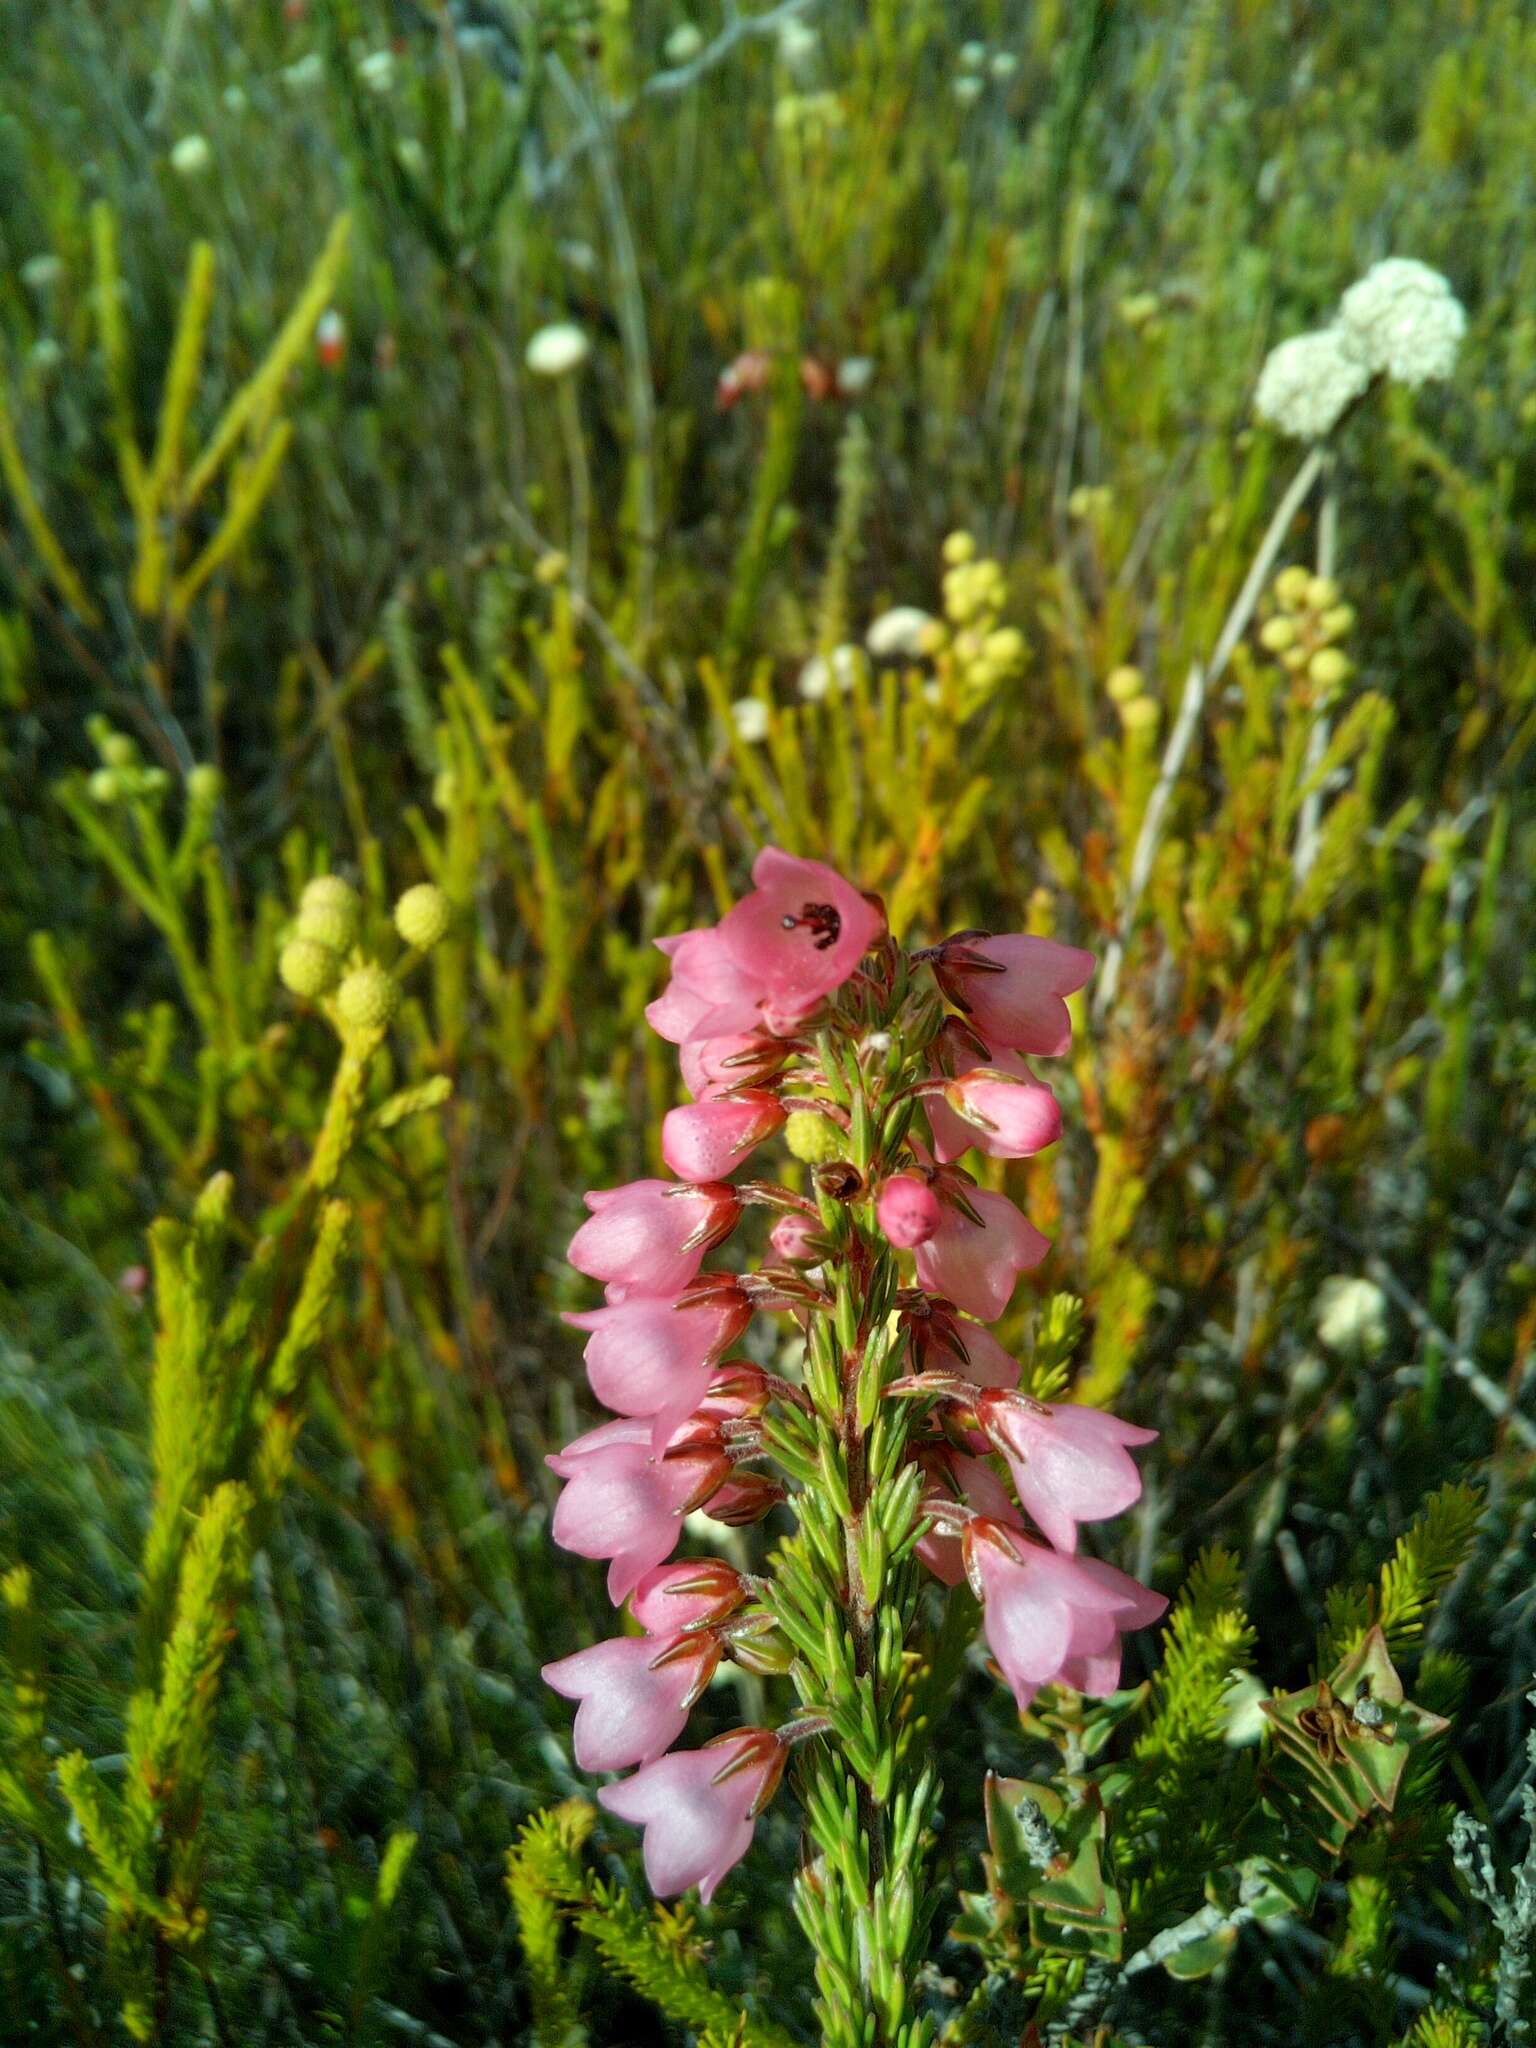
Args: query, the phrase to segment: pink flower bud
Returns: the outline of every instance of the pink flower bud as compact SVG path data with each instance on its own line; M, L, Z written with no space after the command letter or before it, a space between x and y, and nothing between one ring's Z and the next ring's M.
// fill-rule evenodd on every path
M731 909L717 928L721 945L743 973L757 980L770 1009L801 1015L844 983L885 930L883 914L863 895L824 863L792 857L774 847L762 849L753 865L754 891Z
M881 1187L876 1206L877 1222L890 1244L898 1249L914 1249L933 1237L942 1220L941 1205L930 1184L914 1175L900 1174L888 1178Z
M935 964L935 974L943 990L987 1041L993 1045L1042 1056L1062 1055L1070 1048L1071 1024L1064 997L1082 988L1097 965L1092 953L1047 939L1020 934L947 940Z
M722 1276L719 1283L683 1301L631 1297L618 1304L563 1316L567 1324L591 1333L584 1354L589 1381L597 1398L621 1416L653 1418L653 1444L658 1451L697 1408L706 1393L715 1364L746 1328L752 1313L750 1301L734 1283Z
M619 1783L599 1790L598 1800L607 1810L644 1828L644 1866L652 1890L658 1897L674 1897L697 1885L706 1905L724 1877L750 1847L756 1818L777 1790L785 1753L771 1730L747 1729L694 1752L670 1752Z
M815 1265L826 1255L821 1241L819 1220L797 1212L782 1214L769 1233L769 1242L779 1258L790 1264Z
M1101 1410L1079 1404L1039 1404L989 1390L977 1402L977 1417L988 1440L1003 1455L1011 1469L1021 1504L1054 1546L1069 1553L1077 1548L1077 1524L1107 1519L1124 1511L1140 1497L1143 1481L1126 1447L1155 1441L1157 1432L1129 1424Z
M662 1755L684 1730L691 1707L705 1689L719 1662L720 1646L710 1634L608 1639L543 1667L544 1681L563 1697L580 1702L573 1729L575 1759L583 1770L617 1770L648 1763Z
M783 1063L784 1053L775 1040L753 1033L739 1033L716 1038L684 1043L679 1047L679 1063L684 1084L696 1100L703 1100L755 1084L772 1075Z
M1049 1242L1006 1197L970 1186L964 1196L982 1220L973 1224L951 1201L942 1204L939 1228L916 1252L918 1282L926 1291L944 1296L972 1315L993 1321L1005 1311L1019 1273L1035 1268L1049 1251Z
M708 1502L732 1477L730 1465L716 1440L681 1443L664 1456L653 1455L649 1422L625 1418L594 1428L545 1461L566 1483L555 1508L551 1533L559 1546L583 1557L609 1560L608 1593L617 1605L647 1573L669 1556L679 1537L683 1515Z
M1166 1610L1167 1601L1116 1569L1095 1559L1071 1557L1017 1538L997 1524L980 1519L967 1527L962 1546L967 1571L983 1604L986 1641L1023 1712L1041 1686L1057 1682L1094 1697L1105 1697L1119 1688L1121 1667L1120 1636L1124 1630L1150 1625Z
M610 1190L588 1192L584 1199L592 1217L575 1233L567 1256L578 1271L611 1285L646 1296L676 1295L695 1278L705 1255L731 1233L740 1215L740 1201L733 1190L721 1183L676 1183L660 1180L643 1180Z
M739 1166L748 1153L782 1126L787 1115L776 1097L761 1091L746 1091L741 1094L684 1105L669 1111L663 1121L662 1150L666 1164L683 1179L695 1182L719 1180Z
M998 1158L1029 1157L1058 1140L1061 1132L1061 1111L1051 1090L1033 1077L1021 1056L1004 1050L992 1054L986 1063L950 1079L941 1098L929 1097L927 1104L936 1157L945 1164L972 1148Z
M662 1636L688 1629L698 1624L722 1621L744 1602L747 1592L739 1573L722 1559L700 1558L663 1566L646 1574L631 1593L630 1612L648 1635Z

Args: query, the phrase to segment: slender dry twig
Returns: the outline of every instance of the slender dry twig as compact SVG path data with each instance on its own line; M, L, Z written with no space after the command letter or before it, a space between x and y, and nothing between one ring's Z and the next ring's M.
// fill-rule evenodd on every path
M1172 794L1187 757L1208 692L1222 676L1243 633L1247 630L1261 593L1291 525L1324 469L1327 454L1319 446L1309 453L1277 507L1221 631L1208 664L1193 663L1138 836L1117 931L1107 947L1097 983L1093 1009L1095 1020L1102 1021L1115 1000L1126 947L1153 867Z

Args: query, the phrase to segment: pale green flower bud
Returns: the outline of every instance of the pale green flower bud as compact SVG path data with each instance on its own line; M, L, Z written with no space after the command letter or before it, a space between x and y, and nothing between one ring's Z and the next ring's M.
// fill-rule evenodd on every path
M1282 615L1278 615L1265 622L1260 631L1259 638L1264 648L1273 653L1283 653L1296 642L1297 628L1292 618Z
M186 787L189 800L197 805L210 807L218 801L223 789L223 778L221 772L212 764L197 764L188 773Z
M93 772L88 778L87 789L92 801L104 806L116 804L123 794L120 777L112 768L104 767Z
M1308 665L1309 678L1318 688L1333 689L1342 684L1352 672L1352 665L1347 656L1338 648L1323 648L1313 655Z

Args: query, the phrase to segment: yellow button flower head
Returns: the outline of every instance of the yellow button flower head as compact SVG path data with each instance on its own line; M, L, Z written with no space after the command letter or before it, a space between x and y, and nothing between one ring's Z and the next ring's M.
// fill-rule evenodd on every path
M360 902L356 891L342 877L326 875L311 881L301 895L297 934L329 947L338 954L344 954L356 941L360 920Z
M329 947L311 938L299 936L289 941L279 956L279 975L285 987L293 994L307 1000L314 1000L328 993L337 983L341 969L340 957Z
M423 883L412 887L402 895L395 906L394 921L397 932L406 943L422 951L428 951L446 935L451 919L451 907L445 893L433 883Z
M341 984L336 997L336 1013L344 1032L382 1031L393 1018L399 1003L399 986L392 976L376 964L368 963L352 971Z

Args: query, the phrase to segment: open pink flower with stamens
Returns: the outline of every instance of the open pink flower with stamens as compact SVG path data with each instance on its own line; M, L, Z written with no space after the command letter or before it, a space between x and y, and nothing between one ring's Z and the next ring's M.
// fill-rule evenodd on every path
M986 1641L1023 1712L1041 1686L1057 1682L1094 1697L1106 1697L1119 1688L1121 1667L1120 1635L1125 1631L1149 1625L1164 1613L1168 1601L1115 1568L1094 1559L1073 1557L1029 1542L996 1523L980 1519L967 1525L962 1546L967 1572L983 1605Z
M630 1598L630 1610L639 1626L652 1636L670 1635L703 1623L721 1622L746 1600L746 1588L739 1573L722 1559L702 1558L665 1565L647 1573L635 1587Z
M698 1751L668 1753L618 1784L600 1789L597 1799L607 1810L644 1828L644 1866L652 1891L661 1898L674 1897L696 1885L705 1904L751 1844L755 1820L773 1795L782 1774L784 1751L771 1730L747 1729Z
M684 1730L690 1710L712 1677L721 1656L715 1637L704 1632L663 1637L621 1637L602 1642L542 1667L543 1680L565 1698L580 1701L573 1729L575 1760L585 1770L620 1770L659 1758Z
M1158 1432L1130 1424L1094 1407L1067 1403L1040 1404L1003 1393L985 1392L977 1404L977 1418L990 1444L1003 1454L1013 1475L1020 1502L1053 1545L1069 1554L1077 1548L1077 1524L1107 1519L1124 1511L1140 1497L1143 1480L1126 1447L1154 1442Z
M1006 1310L1019 1273L1033 1269L1046 1256L1051 1244L1007 1197L969 1186L964 1196L982 1220L974 1223L950 1200L943 1201L940 1225L932 1237L915 1250L918 1284L929 1292L944 1296L975 1317L993 1321Z
M1092 953L1043 938L1020 934L961 936L945 942L934 962L935 975L947 996L991 1045L1042 1056L1060 1056L1070 1049L1071 1023L1064 999L1084 986L1097 965Z
M776 1097L764 1091L745 1091L738 1094L680 1106L669 1111L663 1121L662 1150L665 1163L685 1181L700 1182L719 1180L739 1166L750 1151L778 1130L786 1120L786 1113Z
M890 1244L898 1249L912 1249L927 1242L940 1226L942 1219L941 1205L931 1186L917 1175L899 1174L889 1177L881 1186L876 1205L877 1222Z
M751 1304L740 1288L723 1275L716 1283L683 1300L630 1297L602 1308L564 1314L563 1321L590 1334L584 1355L589 1381L597 1398L621 1416L653 1418L653 1444L660 1451L674 1431L691 1416L705 1396L714 1367L747 1326L752 1314Z
M721 945L740 971L760 984L768 1011L789 1018L804 1015L845 982L885 929L882 913L862 894L824 863L793 857L774 847L762 849L752 867L755 890L730 910L717 928Z
M588 1192L584 1198L592 1216L577 1231L568 1250L569 1261L579 1272L631 1293L649 1296L676 1295L693 1281L707 1253L730 1235L740 1217L741 1203L734 1190L720 1182L678 1183L649 1178L614 1189Z
M610 1560L607 1592L617 1605L647 1573L666 1559L677 1543L684 1514L709 1503L731 1478L731 1467L717 1441L676 1444L665 1457L652 1454L650 1422L626 1418L599 1426L545 1459L548 1467L567 1482L556 1505L552 1525L554 1540L563 1548L586 1558Z
M1032 1076L1021 1056L1004 1051L995 1055L992 1062L949 1079L942 1096L927 1098L936 1158L946 1163L972 1148L997 1158L1029 1158L1060 1139L1062 1122L1060 1108L1051 1090Z

